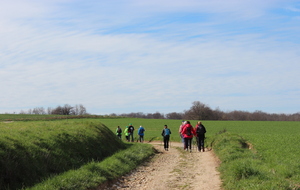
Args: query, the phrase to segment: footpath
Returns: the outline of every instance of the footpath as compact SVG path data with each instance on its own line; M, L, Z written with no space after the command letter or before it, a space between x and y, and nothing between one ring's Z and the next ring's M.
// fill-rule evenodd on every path
M151 142L151 143L157 151L157 154L151 159L130 173L108 184L103 185L98 188L100 190L115 190L119 189L126 190L195 190L221 190L221 180L217 169L219 162L212 150L207 150L204 152L198 152L196 148L193 148L191 153L183 150L183 146L182 143L176 142L171 142L171 146L168 151L165 151L161 142Z

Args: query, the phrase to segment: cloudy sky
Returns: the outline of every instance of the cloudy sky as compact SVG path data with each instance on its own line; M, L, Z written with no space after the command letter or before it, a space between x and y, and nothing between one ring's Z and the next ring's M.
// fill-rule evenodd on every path
M214 109L218 108L223 111L239 110L252 112L258 110L270 113L300 113L300 0L294 0L180 0L48 0L0 0L0 113L11 113L38 107L49 108L67 104L72 105L81 104L85 106L88 112L94 114L127 113L136 112L151 113L158 112L162 113L181 112L190 108L193 101L199 101Z

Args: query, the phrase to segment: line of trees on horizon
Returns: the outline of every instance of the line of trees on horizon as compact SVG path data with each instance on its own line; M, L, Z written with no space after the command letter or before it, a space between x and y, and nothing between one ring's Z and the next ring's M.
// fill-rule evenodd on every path
M194 101L189 109L179 113L178 112L174 112L163 114L159 112L153 113L149 113L145 114L142 112L118 114L110 114L110 116L117 116L128 117L139 118L162 119L168 119L189 120L226 120L249 121L300 121L300 112L293 114L278 114L272 113L272 114L260 111L251 112L245 111L236 111L238 110L227 112L222 111L219 109L212 109L205 104L198 101Z
M245 111L237 111L237 110L226 112L222 111L218 108L212 109L205 104L198 101L194 101L189 109L182 112L174 112L163 114L159 112L153 113L146 113L146 114L142 112L117 114L113 113L109 114L109 116L129 117L134 118L160 119L167 119L190 120L225 120L248 121L300 121L300 112L292 114L278 114L272 113L272 114L260 111L251 112ZM55 108L51 108L49 107L46 109L42 107L33 108L26 111L21 110L19 114L28 114L51 115L90 115L82 104L72 106L68 104L63 105L65 106L58 106Z
M68 105L70 104L65 104L64 106L60 106L60 105L55 108L48 107L47 109L46 109L42 107L38 107L25 111L21 110L19 114L26 114L45 115L89 115L87 112L86 108L81 104L77 104L74 106Z

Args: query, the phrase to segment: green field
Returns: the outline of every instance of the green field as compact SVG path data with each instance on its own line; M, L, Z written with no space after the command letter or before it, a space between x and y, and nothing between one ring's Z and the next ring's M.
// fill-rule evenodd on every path
M300 145L300 122L240 121L202 121L207 130L206 147L211 146L222 162L219 169L220 171L224 189L300 189L300 153L299 149ZM3 146L15 146L13 141L11 139L18 138L19 134L27 136L30 132L36 137L46 138L47 134L51 133L56 135L70 132L70 127L75 125L76 132L71 134L75 139L79 138L78 134L88 132L86 126L90 123L102 123L114 132L118 125L123 129L131 122L135 128L135 135L140 124L146 129L145 134L145 141L156 140L161 141L161 131L166 123L172 131L171 140L180 142L178 131L181 120L168 120L148 119L126 118L97 118L93 119L72 119L56 121L34 121L6 123L0 123L0 139L2 156L7 156L3 150ZM25 140L24 144L29 144L29 150L34 150L35 146L29 143L37 144L34 140L23 136ZM33 132L36 126L52 129L46 133L38 132ZM191 121L193 127L197 121ZM28 153L20 151L20 155ZM56 128L60 130L60 132L56 131ZM65 138L61 136L61 141ZM6 157L8 159L13 157Z
M222 178L226 189L300 189L300 122L262 121L202 121L207 130L206 146L212 146L220 131L226 131L225 135L221 137L223 141L234 141L234 138L238 138L238 143L242 141L248 144L247 148L239 148L243 145L238 144L238 148L232 146L229 150L222 148L228 152L232 152L230 156L226 157L227 153L220 151L215 151L223 162L221 168ZM171 141L180 141L178 130L181 120L161 120L121 118L119 119L99 119L112 130L115 131L116 126L120 125L123 128L130 123L134 125L136 129L141 125L146 128L145 137L146 140L162 140L160 135L164 124L168 125L172 132ZM238 170L236 174L224 170ZM191 121L191 123L194 127L197 121ZM238 171L242 168L244 171ZM242 175L241 179L238 175Z

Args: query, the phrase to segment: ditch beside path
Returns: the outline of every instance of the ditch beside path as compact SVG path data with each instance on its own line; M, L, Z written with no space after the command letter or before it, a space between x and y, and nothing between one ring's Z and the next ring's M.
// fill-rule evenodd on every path
M115 190L119 189L126 190L186 190L184 189L193 190L221 190L221 182L218 170L217 169L219 162L212 151L207 150L204 152L198 152L195 147L191 153L189 152L183 151L183 147L182 143L176 142L171 142L171 146L168 151L165 151L161 142L151 142L151 143L157 151L157 154L149 161L143 164L129 174L120 178L112 183L98 188L100 189Z

